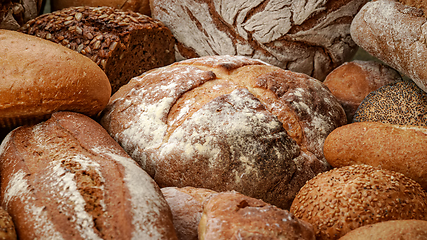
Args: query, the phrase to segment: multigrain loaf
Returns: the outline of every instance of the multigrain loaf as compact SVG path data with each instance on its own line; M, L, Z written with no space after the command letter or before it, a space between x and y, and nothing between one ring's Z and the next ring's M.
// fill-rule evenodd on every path
M44 0L2 0L0 3L0 29L4 29L15 30L19 28L28 21L36 17L41 13Z
M52 11L55 11L70 7L87 6L98 7L103 6L107 6L112 7L126 11L138 12L145 15L150 16L151 12L149 4L149 0L51 0L50 2Z
M1 204L13 218L19 239L176 239L170 209L153 179L135 163L98 123L82 114L67 112L57 112L48 120L40 124L16 128L4 140L0 148Z
M0 239L5 240L17 240L17 237L14 223L13 222L12 218L1 206L0 209Z
M211 56L187 60L154 70L133 79L113 95L101 118L101 123L115 140L152 176L161 187L175 186L182 187L188 186L211 189L217 191L235 190L249 196L258 198L282 208L289 208L293 198L305 181L330 168L323 156L323 141L332 130L346 123L345 112L330 91L319 81L306 75L285 70L264 63L258 60L240 56Z
M427 194L418 183L400 173L382 169L366 165L355 165L339 168L335 168L327 172L320 174L306 183L301 189L293 202L290 210L296 217L313 225L317 239L331 240L338 239L356 228L375 223L391 220L405 220L410 219L427 220L426 208L427 200Z
M424 10L426 5L426 1L415 1L409 0L407 1L383 0L368 2L358 13L352 22L350 31L353 39L358 45L372 55L411 78L422 90L427 91L427 71L424 64L427 60L427 48L425 41L427 34L425 28L427 20Z
M14 31L0 29L0 128L11 129L19 125L35 123L48 118L50 114L56 111L70 111L79 112L92 117L97 115L107 104L111 95L111 86L105 73L94 63L87 58L75 52L46 40Z
M177 40L176 50L177 60L212 55L240 55L256 58L282 68L307 74L322 81L329 72L351 58L357 50L357 46L350 37L350 25L354 15L369 0L300 0L296 1L270 0L260 0L248 1L244 0L226 1L209 0L201 2L194 0L150 0L153 17L165 23L171 30Z
M105 72L111 83L113 93L132 78L139 75L148 70L170 64L175 61L174 50L175 39L169 29L161 22L139 13L124 11L110 7L86 7L69 8L42 15L26 23L19 31L58 43L82 54L98 64Z

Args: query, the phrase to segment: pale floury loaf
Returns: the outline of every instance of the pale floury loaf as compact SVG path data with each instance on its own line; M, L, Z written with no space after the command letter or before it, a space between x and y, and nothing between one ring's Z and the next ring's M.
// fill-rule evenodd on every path
M179 1L169 0L151 0L152 16L164 22L171 30L178 41L176 51L177 59L187 58L211 55L241 55L260 59L279 67L307 74L321 80L333 69L352 57L357 48L350 36L349 29L352 18L367 0L293 0L273 0L269 1L263 0L246 1L242 0L231 1L215 0L202 1L186 0Z

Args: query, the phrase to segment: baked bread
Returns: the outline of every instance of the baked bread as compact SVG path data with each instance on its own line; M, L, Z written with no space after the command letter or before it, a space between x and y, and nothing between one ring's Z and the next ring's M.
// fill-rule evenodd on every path
M356 43L370 54L411 78L422 90L427 91L427 71L424 64L427 60L427 47L424 40L427 36L424 29L427 19L422 8L415 8L414 6L426 5L425 1L411 1L380 0L367 3L359 12L354 19L351 25L351 36ZM403 4L410 4L409 6Z
M176 54L177 60L213 55L240 55L259 59L284 69L307 74L319 80L323 80L330 71L352 58L358 48L351 38L349 30L353 17L368 0L333 0L325 1L310 0L302 1L264 0L248 1L244 0L226 1L205 1L201 2L193 0L150 0L151 8L153 17L165 23L171 30L177 40Z
M387 221L365 226L356 229L350 232L343 236L340 240L367 240L365 239L374 240L392 240L396 239L403 240L420 240L427 239L427 221L419 220L395 220L393 221Z
M183 240L198 240L198 228L200 220L202 215L203 209L203 205L206 199L216 192L208 189L188 187L179 188L173 187L167 187L163 188L160 188L167 202L171 209L174 224L178 239Z
M204 205L203 215L199 227L199 239L204 240L226 240L249 239L295 239L306 240L315 239L314 231L312 226L306 222L298 219L287 210L280 209L261 200L248 197L234 191L215 194L210 197Z
M170 210L157 185L149 175L138 166L108 134L98 123L82 114L67 112L57 112L48 120L40 124L16 128L4 140L0 148L1 206L8 211L13 218L19 239L60 239L64 238L81 239L176 239Z
M154 70L133 79L113 95L101 118L101 123L110 134L155 180L162 187L182 187L189 186L209 189L220 192L230 190L235 190L252 197L258 198L282 208L288 208L299 189L309 179L330 167L324 159L322 147L324 139L333 129L346 123L344 110L327 88L319 81L304 74L296 73L265 64L260 61L240 56L211 56L187 60Z
M0 51L2 55L0 59L0 128L11 129L19 125L35 123L48 118L50 114L56 111L70 111L79 112L89 116L96 116L107 104L111 95L111 86L105 73L94 63L85 57L57 44L32 36L14 31L6 30L0 30Z
M376 90L380 87L402 80L400 74L395 70L377 61L367 61L354 60L354 61L345 63L341 65L328 74L324 82L323 82L342 105L346 113L348 123L352 122L354 114L360 104L369 93Z
M0 29L16 30L22 26L26 22L38 16L42 12L43 0L2 0L0 3Z
M12 219L10 215L1 207L0 208L0 239L5 240L17 240L17 237L15 227Z
M427 197L426 193L418 183L400 173L373 167L366 165L355 165L339 168L335 168L327 172L323 173L308 181L298 194L293 202L290 210L296 217L313 225L317 239L333 240L338 239L350 231L359 227L379 222L391 220L402 220L411 219L426 220L427 216L426 211Z
M26 23L20 30L25 33L37 36L65 46L82 54L97 63L105 72L111 83L113 93L132 78L139 75L148 70L170 64L175 61L174 48L175 41L169 29L160 22L149 17L135 12L127 12L110 7L73 7L40 16Z
M370 93L361 103L355 113L353 118L353 122L368 122L366 121L403 125L427 126L427 93L422 90L411 80L403 80L392 84L386 85Z
M324 155L328 162L334 167L340 167L357 164L365 164L385 169L402 173L406 176L416 181L427 191L427 127L394 125L376 122L360 122L350 124L337 128L329 134L324 143Z
M107 6L112 7L126 11L138 12L144 15L150 16L151 12L149 4L149 0L50 0L52 11L55 11L70 7L87 6L98 7L103 6Z

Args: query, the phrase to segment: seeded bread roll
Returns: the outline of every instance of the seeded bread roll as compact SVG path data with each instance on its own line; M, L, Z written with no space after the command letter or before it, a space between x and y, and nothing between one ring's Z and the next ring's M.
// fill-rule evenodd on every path
M105 72L111 83L113 93L129 81L132 77L137 76L148 70L170 64L175 61L173 46L174 48L175 41L169 29L160 22L142 14L122 11L111 7L73 7L40 16L26 23L20 30L25 33L37 36L65 46L82 54L98 64Z
M15 227L12 219L10 215L1 207L0 208L0 239L5 240L17 240L17 237Z
M230 190L235 190L252 197L258 198L282 208L289 208L293 198L305 181L330 168L324 159L322 147L325 138L333 129L346 123L345 112L330 91L319 81L306 75L285 70L266 64L261 61L240 56L213 56L187 60L154 70L135 78L113 95L102 116L101 123L115 140L152 176L161 187L183 187L188 186L211 189L220 192Z
M126 11L138 12L145 15L150 16L151 12L149 4L149 0L50 0L52 11L55 11L70 7L87 6L98 7L103 6L107 6L112 7Z
M324 82L325 84L342 105L346 113L348 122L352 122L353 117L359 105L369 93L376 90L380 87L402 80L400 74L395 70L381 63L374 61L365 61L356 60L344 63L329 73Z
M111 95L111 86L105 73L94 63L85 57L57 44L32 36L14 31L6 30L0 30L0 76L0 128L11 129L19 125L35 123L48 118L50 114L56 111L70 111L79 112L89 116L96 116L107 104Z
M403 220L410 219L427 220L427 213L426 206L427 202L427 194L418 183L400 173L373 167L366 165L355 165L339 168L335 168L327 172L323 173L308 181L300 191L292 204L290 211L298 218L312 224L314 228L317 239L333 240L338 239L354 229L370 224L392 220Z
M259 59L284 69L307 74L322 81L329 72L346 61L350 60L357 50L357 46L350 37L350 25L354 15L369 0L325 0L321 1L313 0L296 0L292 1L274 0L251 0L218 1L210 0L201 2L194 0L150 0L153 17L165 23L171 30L177 40L176 54L178 60L211 55L240 55Z
M4 29L15 30L19 28L26 22L36 17L41 13L43 4L43 0L2 0L0 3L0 29Z
M206 199L216 192L208 189L188 187L179 188L173 187L164 187L166 188L161 188L161 190L172 211L173 220L178 239L183 240L198 240L198 228L200 220L202 215L203 209L203 205Z
M203 215L199 227L199 239L204 240L259 239L273 239L296 240L315 240L313 228L309 223L298 219L287 210L280 209L261 200L248 197L236 192L232 191L215 194L211 196L204 205Z
M1 204L10 214L14 221L19 239L170 239L176 239L170 209L153 179L135 163L98 123L82 114L67 112L57 112L49 120L40 124L16 128L4 140L0 148Z

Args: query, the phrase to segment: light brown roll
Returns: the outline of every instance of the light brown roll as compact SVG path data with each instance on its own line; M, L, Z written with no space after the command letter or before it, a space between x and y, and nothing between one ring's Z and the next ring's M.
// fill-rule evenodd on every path
M159 188L152 178L134 162L97 122L82 114L67 112L56 112L48 121L35 125L18 127L7 136L0 147L1 205L13 218L19 239L167 239L177 239L173 225L170 209Z
M314 240L315 238L313 227L308 223L297 218L288 211L276 207L266 203L261 200L252 198L236 192L233 191L229 192L225 192L212 195L205 203L202 218L199 225L199 240L227 240L250 239L268 240L268 239L299 240Z
M396 239L403 240L423 240L427 239L427 221L419 220L391 220L361 227L351 231L339 239L342 240L392 240Z
M104 72L91 60L73 51L57 44L26 34L8 30L0 30L0 51L2 55L0 59L0 127L9 129L24 124L31 124L48 118L50 114L56 111L74 111L90 116L96 116L107 104L111 95L111 87L108 79Z
M387 124L375 122L361 122L346 125L338 128L328 135L325 141L324 148L324 155L328 162L334 167L340 167L357 164L365 164L385 169L402 173L406 176L418 182L423 188L427 190L427 127L422 127L398 125Z
M38 16L42 11L43 4L44 0L2 0L0 3L0 29L16 30L26 23L28 21Z
M375 223L391 220L405 220L410 219L427 220L427 194L418 183L400 173L395 172L366 165L353 165L340 168L335 168L327 172L323 173L308 181L300 191L292 204L290 211L298 218L312 224L314 228L317 239L331 240L338 239L347 233L356 228Z
M151 12L149 2L149 0L50 0L52 11L55 11L70 7L86 6L97 7L105 6L112 7L126 11L138 12L145 15L150 16Z
M400 2L418 7L424 5L424 8L417 8L405 5L396 0L379 0L367 3L358 13L352 22L350 32L353 39L358 45L372 55L411 78L422 90L427 91L427 70L424 64L427 60L427 48L425 41L427 36L426 27L427 19L423 11L425 8L425 1L402 1Z
M156 181L162 187L174 186L181 187L189 186L210 189L220 192L230 190L235 190L252 197L258 198L282 208L288 208L299 189L309 179L330 168L323 156L323 141L332 130L346 123L345 112L330 91L319 81L306 75L285 70L266 64L261 61L240 56L210 56L178 62L162 68L156 69L133 79L113 95L102 116L101 123L113 137Z
M353 117L360 104L369 93L385 85L393 83L402 79L399 73L395 70L381 63L374 61L367 61L353 60L355 61L345 63L341 65L328 74L324 82L323 82L342 105L346 113L348 123L352 122Z

